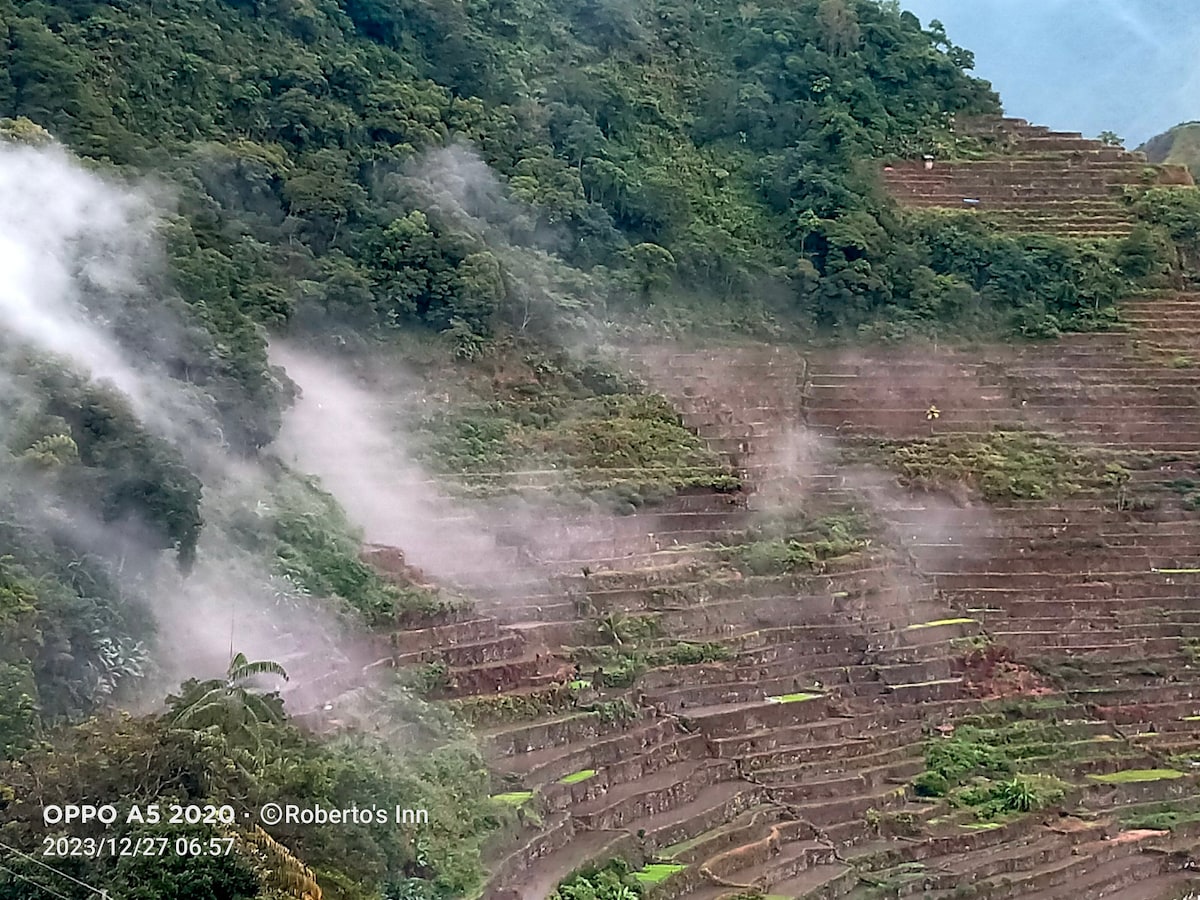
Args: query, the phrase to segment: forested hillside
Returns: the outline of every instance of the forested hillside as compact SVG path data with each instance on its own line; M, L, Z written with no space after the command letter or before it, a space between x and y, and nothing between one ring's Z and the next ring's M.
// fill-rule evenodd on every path
M397 339L444 344L465 365L502 347L553 351L604 323L672 322L681 327L826 330L898 338L924 333L1007 329L1039 334L1095 321L1131 278L1159 274L1163 237L1145 229L1118 247L1095 248L1047 238L1011 237L946 217L904 218L882 195L875 176L880 158L972 153L949 134L951 115L997 112L999 99L969 73L972 56L892 3L861 0L728 1L520 0L118 0L0 1L0 137L37 148L57 140L111 184L151 178L165 207L154 233L166 264L145 266L138 291L89 282L83 306L138 368L168 377L208 429L203 441L153 427L130 399L27 346L2 303L0 438L0 841L33 851L44 832L39 809L50 802L268 800L342 805L365 795L438 811L426 832L282 828L269 839L238 835L238 854L214 859L56 859L55 866L126 899L303 896L315 872L327 898L463 897L481 884L480 843L507 815L487 802L487 773L460 725L397 688L396 720L423 722L398 753L388 732L321 743L246 690L247 678L267 672L235 662L225 678L184 684L157 719L116 715L155 667L155 564L167 553L185 575L204 560L206 540L236 543L240 562L281 578L286 602L321 602L354 624L372 624L439 602L422 590L390 587L358 560L354 534L329 499L272 460L262 460L264 502L247 513L228 491L236 461L255 461L276 434L293 386L267 362L269 334L350 350ZM38 866L5 859L0 899L25 900ZM10 193L40 157L4 151ZM210 836L212 828L134 826L124 835ZM670 417L651 402L628 413L661 426ZM65 897L93 896L84 885L44 880Z
M970 55L927 33L893 5L828 0L791 6L657 3L503 4L331 2L6 4L0 106L6 115L28 117L84 155L166 174L181 191L184 217L167 234L177 288L232 351L213 377L231 376L254 413L244 412L241 437L252 445L269 432L265 378L253 326L295 322L320 331L328 319L374 331L423 325L486 336L505 323L544 330L561 315L556 300L598 306L666 284L740 300L770 289L787 310L811 312L821 302L805 252L826 227L830 246L819 248L818 269L830 277L828 306L845 292L869 304L888 299L899 267L860 256L884 254L888 224L855 162L884 153L913 153L944 141L947 115L996 109L986 85L963 76ZM504 183L521 214L504 216L504 243L544 254L545 285L516 277L521 266L448 217L429 213L428 179L443 190L472 185L471 216L485 217L497 191L477 182L487 170L471 167L476 153ZM447 146L463 149L421 168L423 154Z

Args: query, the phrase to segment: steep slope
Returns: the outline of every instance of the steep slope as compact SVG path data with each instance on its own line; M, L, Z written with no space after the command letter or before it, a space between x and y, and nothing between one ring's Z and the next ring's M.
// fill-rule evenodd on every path
M423 685L394 688L384 699L355 690L363 662L441 658L447 695L491 688L504 667L543 686L560 672L533 652L537 629L503 628L463 611L459 598L414 584L406 568L393 587L359 559L356 537L335 503L265 454L294 391L266 354L267 335L286 331L346 353L403 334L472 360L491 355L543 360L563 333L675 290L700 290L738 308L766 277L779 277L782 297L812 280L783 270L796 258L790 202L811 184L814 165L840 182L872 148L933 140L953 111L994 111L997 100L947 50L896 10L866 1L759 5L517 2L485 5L270 0L34 3L0 0L0 136L28 149L5 148L4 258L22 278L2 295L3 402L0 707L4 842L33 853L46 835L38 804L88 791L143 803L225 798L342 807L365 800L426 806L433 821L419 840L407 830L233 829L236 849L217 861L177 855L168 866L101 855L63 862L74 881L5 854L0 897L25 900L30 879L69 897L88 884L180 897L200 883L231 899L280 890L345 898L460 896L480 884L483 837L512 824L513 812L486 799L487 775L472 743L452 719L414 697ZM119 393L29 358L24 345L73 322L169 396L187 397L184 437L155 434ZM193 656L264 637L293 675L285 706L319 728L369 723L353 740L330 742L296 727L248 681L274 666L209 665L168 701L166 714L127 721L110 714L153 675L155 654L187 678ZM617 397L615 416L582 387L574 422L536 407L519 425L553 462L594 441L593 457L627 460L627 447L605 442L605 423L672 436L659 404ZM358 628L426 624L381 649ZM169 645L150 629L151 613L189 623ZM44 222L56 206L83 198L58 234ZM259 605L274 612L257 636L244 612ZM55 310L50 327L31 331L27 310ZM684 497L652 526L692 515ZM23 253L50 234L49 262ZM86 161L74 166L49 144L56 139ZM350 695L349 711L324 709L333 695ZM191 580L158 565L174 554ZM553 592L526 609L566 605ZM207 825L179 837L227 835ZM129 235L133 261L113 256ZM470 646L444 648L456 628ZM157 680L145 707L162 710ZM616 474L610 486L640 500Z
M1193 181L1182 165L1165 164L1149 169L1143 156L1072 133L1057 132L1016 119L984 118L956 122L955 135L979 141L978 159L937 161L929 168L924 161L900 161L884 168L884 182L899 202L910 207L967 210L1006 231L1052 234L1091 239L1128 236L1137 220L1133 210L1122 201L1120 190L1126 186L1189 185Z
M0 116L26 116L81 152L142 168L165 169L183 189L188 220L171 237L178 286L186 299L220 310L208 327L253 344L248 320L273 325L298 318L318 330L348 320L360 327L461 326L485 337L504 324L548 329L560 311L551 298L518 296L528 268L492 240L463 241L463 221L429 195L490 183L493 176L467 155L438 155L421 169L421 155L459 141L473 147L509 186L520 211L500 203L494 184L456 210L469 219L500 217L499 242L549 251L584 272L599 264L626 273L622 290L647 291L663 280L741 298L753 282L790 259L789 203L806 188L797 180L806 167L843 171L853 158L934 140L951 112L993 110L997 101L908 17L866 0L807 0L798 6L657 3L635 10L618 3L511 3L479 10L454 3L286 2L31 5L0 4ZM566 292L578 303L604 298L613 286L561 273L550 293Z
M431 820L357 831L286 824L168 830L171 839L229 839L236 853L128 861L101 852L65 861L64 896L115 894L373 898L543 897L579 868L626 855L649 893L710 899L761 890L801 898L913 886L917 855L944 859L929 890L976 878L998 897L1085 880L1103 891L1140 876L1177 881L1165 835L1108 836L1128 800L1185 802L1154 814L1188 817L1192 779L1171 775L1137 788L1088 778L1155 767L1188 744L1190 679L1161 684L1135 669L1136 652L1173 666L1190 620L1165 586L1165 624L1123 606L1085 635L1044 609L962 610L958 588L1078 586L1107 560L1084 553L1081 571L1059 571L1055 546L1030 556L1048 518L1125 502L1120 473L1018 443L1018 465L1062 466L1052 486L1094 489L1087 506L1000 506L1016 537L996 542L1002 572L963 561L932 534L914 546L897 537L946 510L808 445L816 431L906 437L921 393L961 371L987 395L944 414L959 439L989 420L992 380L950 353L887 372L899 406L878 400L870 376L822 410L809 391L851 374L845 360L788 349L641 354L634 365L681 413L609 368L563 362L615 320L735 329L1001 332L1096 326L1133 280L1179 274L1191 220L1181 206L1155 242L1031 242L908 220L877 187L878 160L960 150L949 121L998 112L998 99L969 75L970 55L890 4L866 1L493 3L270 0L30 3L0 0L0 136L28 146L7 180L13 194L65 144L116 185L145 174L172 186L179 209L146 231L147 270L89 269L95 234L66 229L64 277L82 323L203 411L206 441L150 434L131 403L7 344L30 334L3 293L3 429L0 571L0 672L0 824L4 841L33 854L46 836L43 806L88 797L144 803L235 801L246 816L264 804L422 806ZM395 509L367 548L333 500L290 471L267 449L295 392L265 351L268 337L286 334L358 362L378 346L427 347L460 363L429 378L440 476L382 471L375 487L431 491L414 523ZM249 638L239 601L261 601L295 681L281 699L252 683L277 667L241 659L168 697L166 714L129 720L113 714L149 659L148 609L185 609L184 644ZM949 803L1012 812L1058 797L1039 780L938 797L925 728L941 734L965 717L990 740L1040 760L1019 776L1060 778L1103 814L1097 823L1048 832L1027 819L976 830ZM1043 732L1012 734L1006 711L980 706L988 695L1050 689L1023 658L980 657L993 616L1013 652L1113 661L1122 687L1085 668L1061 676L1070 694ZM1159 544L1125 521L1112 538L1134 551L1113 595L1138 582L1143 562L1182 568L1187 525ZM1192 439L1172 402L1117 431L1117 450ZM454 563L443 585L425 585L406 540L417 530ZM544 502L477 521L464 494L526 491ZM46 867L5 856L0 899L21 900ZM1138 742L1118 729L1166 716L1181 724L1170 740ZM4 250L40 235L37 199L5 234ZM353 434L326 427L335 467L368 466L345 451ZM146 581L166 553L201 581ZM58 167L44 198L65 197L80 168ZM846 440L879 470L901 452ZM44 277L30 277L18 312L44 304ZM462 400L457 382L483 373L493 389ZM103 237L133 233L134 218L95 229ZM632 514L588 509L581 494ZM1079 754L1043 751L1068 737ZM991 444L963 455L994 460Z
M1172 164L1186 166L1192 173L1194 177L1200 178L1200 122L1191 122L1178 125L1164 133L1156 136L1140 146L1138 150L1144 153L1150 162L1158 164Z

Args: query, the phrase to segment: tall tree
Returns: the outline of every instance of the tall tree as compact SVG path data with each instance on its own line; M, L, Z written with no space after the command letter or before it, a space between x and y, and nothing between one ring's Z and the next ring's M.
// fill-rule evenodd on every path
M190 681L184 685L180 695L167 698L171 708L170 721L175 725L192 729L217 728L234 744L258 752L261 748L260 734L262 725L282 723L284 716L282 706L277 694L262 692L257 685L262 676L274 676L287 681L289 676L279 663L272 661L250 661L239 651L231 660L224 679L212 679L204 682Z

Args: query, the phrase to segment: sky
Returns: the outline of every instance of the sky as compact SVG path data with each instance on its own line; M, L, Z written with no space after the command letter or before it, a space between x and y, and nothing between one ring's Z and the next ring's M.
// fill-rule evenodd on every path
M1200 119L1200 0L901 0L902 7L916 14L923 24L940 18L953 42L976 53L976 75L990 80L1000 94L1007 114L1065 131L1079 131L1091 138L1106 130L1115 131L1131 148L1181 122Z

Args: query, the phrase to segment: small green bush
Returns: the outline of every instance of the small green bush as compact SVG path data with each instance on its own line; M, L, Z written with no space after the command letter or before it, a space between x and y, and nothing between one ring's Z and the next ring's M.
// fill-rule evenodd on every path
M575 874L560 883L556 889L548 896L547 900L636 900L643 896L643 889L627 862L621 859L615 859L601 867L589 868Z
M950 784L946 777L939 772L927 771L916 777L913 782L913 788L918 796L927 797L944 797L950 791Z
M1001 782L991 782L959 792L955 799L960 804L974 808L979 819L990 819L1010 814L1031 812L1051 806L1062 801L1067 785L1056 778L1043 775L1020 775Z
M1026 432L998 430L983 436L952 434L908 441L890 441L881 443L876 454L883 457L885 464L899 471L907 483L918 488L937 489L964 483L990 501L1063 498L1077 494L1087 489L1110 489L1122 479L1121 468L1111 460L1098 454L1085 454L1054 437Z

